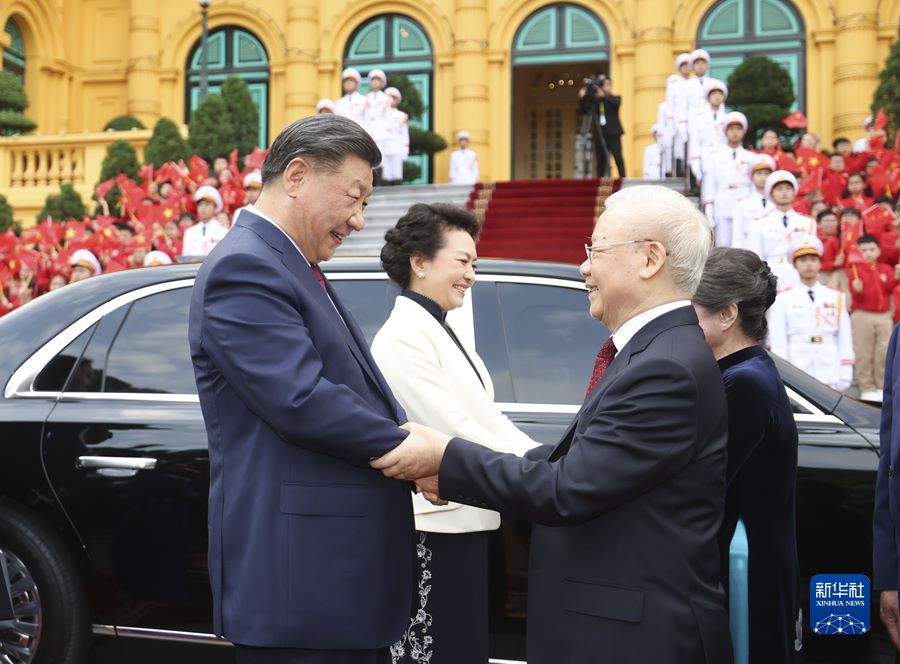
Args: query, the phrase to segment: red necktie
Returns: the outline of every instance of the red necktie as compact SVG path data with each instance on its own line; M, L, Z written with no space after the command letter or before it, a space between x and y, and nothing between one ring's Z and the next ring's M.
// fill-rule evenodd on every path
M328 295L328 292L323 274L316 264L311 264L310 266L312 271L316 277L318 281L324 292Z
M615 357L616 351L612 336L610 336L601 347L597 355L589 384L585 396L586 400Z

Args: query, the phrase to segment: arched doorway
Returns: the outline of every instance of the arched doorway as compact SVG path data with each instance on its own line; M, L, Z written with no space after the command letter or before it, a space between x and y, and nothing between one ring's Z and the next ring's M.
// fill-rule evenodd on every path
M231 26L211 31L207 40L208 93L218 93L225 78L230 75L236 75L247 83L250 93L259 110L259 146L266 147L268 140L268 101L269 63L266 51L261 42L251 33L239 27ZM200 102L201 62L202 53L199 39L190 52L187 65L186 82L185 122L189 122L191 114Z
M10 18L7 22L5 28L5 32L10 35L11 41L10 46L3 51L3 69L11 72L24 82L26 61L25 58L25 47L21 32L17 24L14 19Z
M431 42L423 27L411 18L398 14L385 14L370 19L354 31L345 48L343 67L355 67L362 73L363 81L360 91L364 93L368 91L367 72L378 67L386 72L390 86L391 73L404 74L420 94L424 107L422 117L410 121L410 126L431 132L433 124L432 110L433 70L433 50ZM428 154L411 154L408 160L417 163L421 169L421 176L413 183L426 183L431 181L432 164ZM340 96L341 92L336 90L335 95Z
M710 75L725 81L730 73L748 56L765 55L788 70L794 84L795 102L793 110L805 110L805 27L801 16L792 3L787 0L720 0L709 9L701 21L697 34L696 44L710 52L711 58Z
M528 17L516 32L512 45L513 85L513 142L512 169L514 178L533 179L573 178L575 167L575 138L580 126L577 94L585 78L593 77L600 73L609 74L609 38L605 26L595 14L578 5L563 3L544 7Z

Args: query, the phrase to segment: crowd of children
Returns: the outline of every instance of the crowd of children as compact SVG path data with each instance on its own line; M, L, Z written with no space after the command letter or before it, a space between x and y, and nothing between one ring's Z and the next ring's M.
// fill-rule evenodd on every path
M211 169L204 160L194 155L187 163L167 163L158 168L148 165L138 173L136 180L123 174L97 186L96 192L104 213L91 218L61 220L45 219L18 235L11 229L0 235L0 315L4 315L43 293L90 276L136 267L169 264L180 257L205 256L226 233L237 209L255 201L262 187L260 168L266 153L258 148L245 158L244 171L239 170L235 152L230 159L216 158ZM115 186L121 194L115 207L120 213L111 215L106 198Z

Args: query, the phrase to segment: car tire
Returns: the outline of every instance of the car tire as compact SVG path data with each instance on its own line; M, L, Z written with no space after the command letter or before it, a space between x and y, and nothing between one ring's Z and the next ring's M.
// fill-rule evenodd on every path
M13 605L19 619L30 624L29 631L34 633L28 638L24 652L19 653L20 660L13 656L12 661L23 661L32 664L81 664L85 662L91 639L89 611L83 586L76 567L67 553L60 537L33 515L4 505L0 506L0 563L5 564L12 577L9 582L17 589L13 591ZM15 640L13 633L0 631L0 660L4 654L5 641ZM33 603L39 607L38 611L25 609Z

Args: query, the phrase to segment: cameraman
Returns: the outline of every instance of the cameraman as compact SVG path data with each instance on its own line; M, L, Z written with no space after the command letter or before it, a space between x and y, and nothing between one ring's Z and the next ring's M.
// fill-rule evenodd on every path
M590 113L592 119L591 126L597 157L597 177L606 177L610 175L609 156L615 160L619 177L625 177L625 167L621 149L621 136L624 132L619 117L619 110L622 97L612 94L611 78L599 74L594 80L586 81L586 85L579 90L579 106L582 113Z

